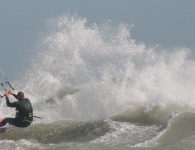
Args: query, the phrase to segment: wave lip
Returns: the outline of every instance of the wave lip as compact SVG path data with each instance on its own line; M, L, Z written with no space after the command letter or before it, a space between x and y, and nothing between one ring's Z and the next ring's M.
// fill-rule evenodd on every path
M145 108L134 109L136 110L129 109L122 113L116 116L112 117L112 120L106 120L109 124L110 128L109 132L105 133L106 134L90 142L95 143L102 143L106 145L114 146L118 146L135 147L153 147L158 146L156 140L164 134L168 128L169 125L171 121L178 113L171 113L159 107L155 106L150 110L146 112Z

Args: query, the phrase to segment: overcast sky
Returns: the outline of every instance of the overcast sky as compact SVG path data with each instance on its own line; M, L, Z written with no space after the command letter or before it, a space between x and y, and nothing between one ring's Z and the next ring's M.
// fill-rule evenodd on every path
M139 42L143 42L147 45L154 44L158 44L166 48L169 48L182 45L191 49L194 49L195 45L194 40L195 42L195 1L191 0L11 0L0 0L0 65L4 70L8 77L12 78L19 68L19 67L23 62L23 58L27 56L27 50L32 48L32 47L37 35L44 29L47 19L56 17L65 13L73 13L75 12L81 17L87 18L88 24L96 23L97 24L103 23L108 20L110 20L114 23L124 22L130 24L134 24L134 27L130 31L132 38Z

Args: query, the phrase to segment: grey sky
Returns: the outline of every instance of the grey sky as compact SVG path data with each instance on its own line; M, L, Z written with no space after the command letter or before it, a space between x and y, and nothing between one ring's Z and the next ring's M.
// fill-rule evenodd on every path
M11 78L14 76L14 72L20 70L18 66L24 63L23 58L27 56L27 49L31 49L37 35L43 30L47 19L69 12L72 13L77 12L78 16L87 18L89 24L95 23L99 24L111 19L112 23L117 23L124 22L130 24L134 24L134 26L131 30L131 36L138 42L143 42L147 45L154 44L158 44L166 48L183 45L192 49L195 47L194 38L195 40L195 22L194 18L195 14L195 1L189 0L68 0L15 0L11 1L5 0L0 0L0 65L4 70L6 74L11 74L7 76Z

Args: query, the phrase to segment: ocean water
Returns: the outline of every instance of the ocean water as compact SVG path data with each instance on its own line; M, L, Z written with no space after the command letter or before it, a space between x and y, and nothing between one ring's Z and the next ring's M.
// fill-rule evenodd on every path
M65 14L58 17L48 20L45 31L38 36L34 46L30 51L32 55L29 60L26 60L29 65L18 77L13 84L17 91L24 91L25 95L30 99L34 108L34 115L42 117L42 120L35 118L33 124L27 128L17 128L12 126L10 130L0 135L0 149L51 149L84 150L161 150L174 150L183 149L188 150L195 149L195 66L195 59L193 51L184 47L175 47L171 49L166 49L157 45L147 46L142 42L138 42L131 38L130 31L133 26L124 23L114 24L110 21L104 23L99 25L95 24L91 25L87 24L87 19L75 15ZM14 116L14 109L7 108L5 102L1 100L0 107L0 114L7 117Z

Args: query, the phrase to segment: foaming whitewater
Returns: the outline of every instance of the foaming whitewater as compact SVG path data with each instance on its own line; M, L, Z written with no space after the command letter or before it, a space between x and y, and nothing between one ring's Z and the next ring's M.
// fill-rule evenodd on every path
M34 125L28 129L20 131L22 135L18 137L12 137L11 134L7 134L7 139L13 140L34 139L42 143L57 143L71 141L85 143L80 146L74 145L68 148L73 148L77 147L85 149L89 148L91 144L99 148L99 144L114 146L134 147L163 146L166 141L167 132L172 129L173 124L171 121L179 116L181 120L183 116L189 117L189 110L195 109L195 87L195 61L190 49L183 47L167 49L157 46L147 46L143 43L139 43L132 39L130 33L132 26L124 23L117 24L113 24L109 21L100 25L95 24L91 25L87 25L87 20L76 15L65 15L67 14L48 20L46 31L40 34L38 41L32 51L33 55L29 61L31 65L22 73L22 77L15 82L17 89L25 92L27 97L29 97L34 107L34 114L43 117L44 121L35 120ZM3 108L5 104L1 103L2 112L14 115ZM67 145L62 144L62 147L67 147Z
M191 54L190 50L186 48L176 48L172 50L161 49L157 46L147 47L142 43L136 43L130 36L130 30L131 26L122 23L114 26L110 22L100 25L95 24L91 26L86 25L86 19L81 18L76 15L70 16L66 14L55 19L48 20L47 32L41 34L38 45L34 51L35 54L31 60L31 67L27 70L26 75L21 84L21 89L35 97L34 104L46 108L48 99L52 99L56 106L52 105L53 109L59 111L54 117L60 119L62 117L66 119L80 119L88 120L105 118L116 115L129 107L135 106L144 107L148 109L152 106L157 105L164 108L169 107L194 108L195 102L194 98L195 72L194 65L195 63L193 59L188 58ZM58 91L70 87L75 93L58 97Z

